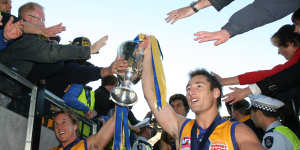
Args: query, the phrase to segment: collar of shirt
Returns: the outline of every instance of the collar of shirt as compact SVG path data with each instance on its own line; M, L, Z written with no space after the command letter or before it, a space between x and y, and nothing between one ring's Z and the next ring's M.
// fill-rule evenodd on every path
M276 128L276 127L281 125L280 121L278 120L275 121L268 126L266 130L266 132L271 129Z

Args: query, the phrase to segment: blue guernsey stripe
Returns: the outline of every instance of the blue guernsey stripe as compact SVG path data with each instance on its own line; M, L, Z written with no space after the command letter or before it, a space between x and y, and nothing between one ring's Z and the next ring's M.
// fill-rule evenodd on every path
M190 119L189 119L185 120L185 121L182 125L180 130L179 139L181 139L182 132L186 124L190 121L192 120ZM179 142L180 142L180 141L179 140Z
M242 122L236 121L234 121L231 127L231 138L233 145L234 149L237 150L238 150L238 146L236 140L235 133L236 125L240 124Z

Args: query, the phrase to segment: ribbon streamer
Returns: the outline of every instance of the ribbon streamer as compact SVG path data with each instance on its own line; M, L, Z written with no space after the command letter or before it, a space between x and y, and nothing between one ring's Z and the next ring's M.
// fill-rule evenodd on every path
M125 145L127 150L129 150L131 149L130 144L129 133L128 116L128 108L123 106L117 106L116 111L115 131L114 138L114 145L113 150L123 150L125 149L124 144L124 139L125 141Z
M155 105L158 110L159 110L167 104L166 101L166 82L162 63L163 55L158 41L153 35L150 36L151 44L152 61L153 73L155 89L156 100ZM139 43L143 41L145 38L147 36L143 34L139 34L135 39L134 41Z

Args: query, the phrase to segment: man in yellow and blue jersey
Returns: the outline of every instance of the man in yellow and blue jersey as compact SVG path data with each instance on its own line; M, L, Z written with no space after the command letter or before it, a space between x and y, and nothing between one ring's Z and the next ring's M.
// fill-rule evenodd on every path
M166 105L160 109L157 109L155 103L156 97L155 93L152 63L152 54L150 50L150 41L145 50L144 55L143 72L142 79L144 95L151 109L162 128L176 139L177 149L184 150L196 150L200 149L205 150L219 149L230 150L239 149L243 150L247 149L251 150L255 149L258 150L263 148L255 135L250 128L245 125L238 122L232 122L228 120L222 120L217 109L221 104L221 100L222 92L221 85L215 76L205 70L197 70L190 73L190 79L186 87L186 95L190 108L195 114L196 118L191 120L176 113L170 105Z
M56 147L49 149L50 150L66 150L64 149L73 150L92 150L96 149L99 150L103 150L104 148L109 142L113 136L114 130L115 115L108 120L106 124L95 134L85 139L82 139L78 137L78 132L79 127L78 122L73 112L65 110L63 110L59 112L58 111L54 118L54 128L55 134L60 144Z

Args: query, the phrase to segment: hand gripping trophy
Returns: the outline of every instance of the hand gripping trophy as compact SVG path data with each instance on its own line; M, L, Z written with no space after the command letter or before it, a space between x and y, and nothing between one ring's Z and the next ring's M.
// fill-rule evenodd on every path
M143 42L137 43L139 42L131 41L126 41L121 44L118 50L118 58L122 58L126 60L128 63L128 68L123 72L119 72L118 74L118 78L120 82L119 86L115 88L111 91L112 100L119 105L124 106L130 106L134 105L137 101L137 96L136 92L134 92L132 88L134 84L138 83L138 82L141 78L143 62L144 48L141 46Z

